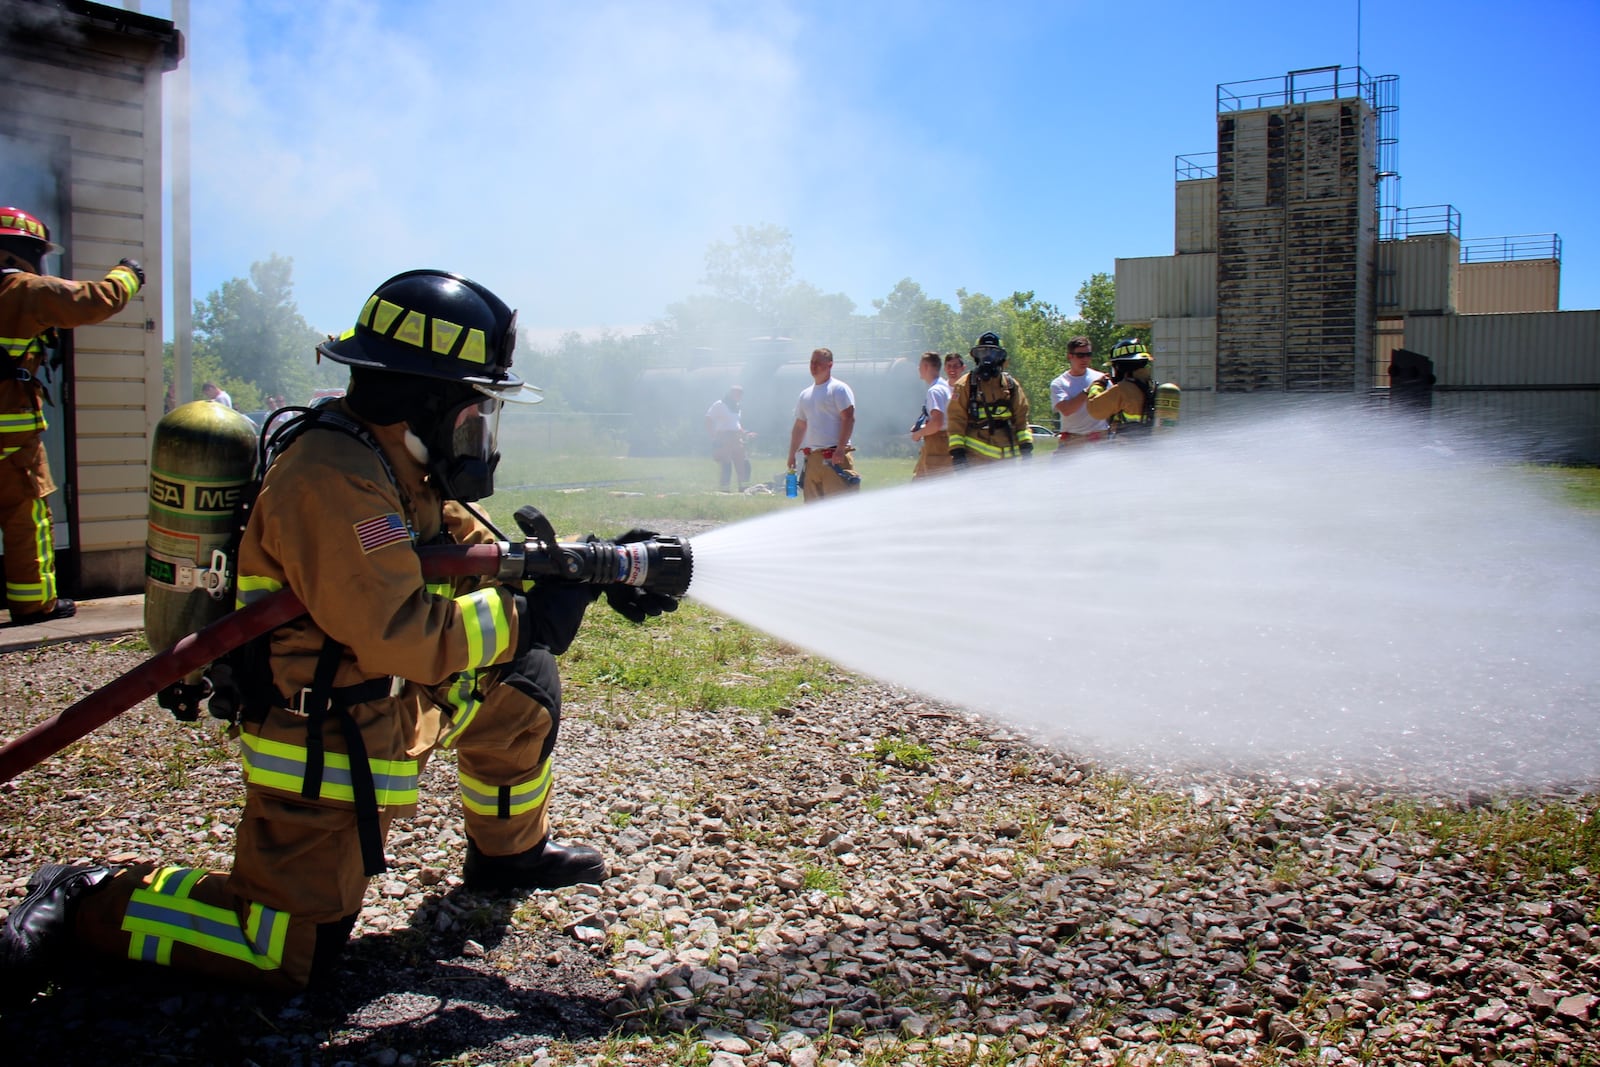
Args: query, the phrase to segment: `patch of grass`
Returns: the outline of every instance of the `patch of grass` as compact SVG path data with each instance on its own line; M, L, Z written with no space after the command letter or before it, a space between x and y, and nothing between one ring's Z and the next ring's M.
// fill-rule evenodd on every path
M812 864L805 867L802 873L802 888L806 890L819 890L829 897L843 896L843 884L839 872L833 869Z
M896 765L909 770L925 770L933 765L933 752L928 746L902 735L895 737L880 737L874 744L869 758L881 763Z
M1555 467L1531 468L1556 483L1568 500L1581 507L1600 510L1600 467Z
M1415 831L1434 839L1438 854L1460 854L1497 881L1514 875L1524 880L1536 880L1552 874L1565 875L1579 867L1587 868L1591 882L1600 879L1600 795L1590 795L1571 803L1520 799L1485 807L1418 804L1408 800L1389 805L1386 814L1397 829Z
M829 689L830 664L778 643L749 628L730 622L689 601L676 611L641 626L629 622L599 604L590 610L578 639L562 660L563 685L570 694L585 693L611 709L627 703L635 714L649 714L663 710L706 712L735 707L761 713L788 705L802 692L823 692Z

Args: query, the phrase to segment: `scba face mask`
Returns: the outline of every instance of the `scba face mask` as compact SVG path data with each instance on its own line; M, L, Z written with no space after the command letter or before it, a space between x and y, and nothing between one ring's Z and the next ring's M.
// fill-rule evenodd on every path
M981 379L990 379L995 377L999 374L1006 359L1005 349L994 346L982 346L973 348L971 353L977 364L977 373Z
M477 396L454 409L441 423L429 447L431 472L449 496L465 503L483 499L492 495L494 474L500 459L497 445L499 421L502 403L498 398Z

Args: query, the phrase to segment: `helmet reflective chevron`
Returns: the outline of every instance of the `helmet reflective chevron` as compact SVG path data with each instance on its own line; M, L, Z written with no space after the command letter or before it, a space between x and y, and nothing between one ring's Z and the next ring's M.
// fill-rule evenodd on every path
M352 367L463 383L496 399L536 403L542 398L511 370L516 337L516 312L488 289L460 275L437 270L414 270L395 276L378 287L363 306L355 326L340 337L317 346L319 354Z
M41 260L45 255L62 251L61 247L51 241L49 228L43 221L30 213L15 207L0 207L0 247L5 247L35 263Z

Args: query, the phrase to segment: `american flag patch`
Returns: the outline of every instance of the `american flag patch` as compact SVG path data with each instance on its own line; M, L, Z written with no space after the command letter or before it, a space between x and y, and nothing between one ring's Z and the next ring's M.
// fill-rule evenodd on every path
M363 552L368 554L387 545L402 541L410 541L410 532L398 513L389 513L356 523L353 527Z

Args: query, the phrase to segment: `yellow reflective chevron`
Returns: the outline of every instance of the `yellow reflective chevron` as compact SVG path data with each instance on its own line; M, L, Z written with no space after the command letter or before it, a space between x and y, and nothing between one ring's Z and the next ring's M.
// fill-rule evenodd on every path
M464 807L468 810L484 816L507 818L523 815L541 805L546 798L552 777L550 763L547 759L541 764L535 777L522 783L506 786L491 785L458 770L458 777Z
M248 731L240 735L247 783L299 794L304 787L308 753L304 746L267 739ZM369 759L379 807L416 804L418 797L418 765L416 760L391 760ZM329 751L325 755L318 799L354 804L354 791L349 754Z
M243 608L283 588L283 583L272 578L249 575L240 575L237 580L236 593L236 608Z
M404 308L373 294L368 300L358 318L358 325L366 326L380 335L434 354L480 365L487 363L487 345L484 331L438 318L430 318L421 312ZM353 335L353 330L343 335L340 340Z
M446 687L443 704L450 717L451 725L441 736L439 742L441 747L449 749L472 722L482 705L483 697L478 688L478 671L468 670L459 673Z
M454 598L461 612L463 628L468 642L468 668L486 667L502 659L510 646L513 625L506 613L506 600L497 588L488 588Z
M120 928L130 934L129 959L169 965L172 945L177 942L219 956L252 964L263 971L280 969L290 920L288 914L252 902L242 927L235 911L191 899L190 895L205 871L168 866L155 872L148 887L133 891Z

